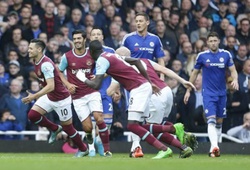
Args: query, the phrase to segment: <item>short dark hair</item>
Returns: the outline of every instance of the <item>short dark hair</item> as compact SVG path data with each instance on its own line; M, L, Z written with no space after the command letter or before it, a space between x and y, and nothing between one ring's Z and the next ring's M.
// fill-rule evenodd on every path
M207 37L208 40L210 37L217 37L219 40L220 38L217 32L210 32Z
M149 21L149 16L144 12L138 12L135 17L136 18L138 16L142 16L147 20L145 21Z
M72 33L72 37L76 34L81 34L84 39L86 39L86 35L87 36L85 31L80 29L76 30L75 29Z
M89 47L91 50L98 51L102 50L103 47L102 46L101 42L98 40L94 40L90 42Z
M91 30L91 32L94 30L100 30L103 35L103 30L99 27L98 26L94 26Z
M44 51L44 50L46 46L46 45L42 40L38 39L33 39L29 42L31 43L35 43L36 45L37 46L43 49L41 50Z

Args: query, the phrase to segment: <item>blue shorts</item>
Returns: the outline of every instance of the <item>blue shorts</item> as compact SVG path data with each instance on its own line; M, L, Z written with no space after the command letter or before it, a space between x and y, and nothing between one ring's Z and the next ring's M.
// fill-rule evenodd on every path
M226 118L226 105L227 97L226 95L224 96L203 96L204 111L205 111L206 118L210 117L221 118Z
M106 96L102 96L103 110L103 114L113 114L113 109L112 98L110 96L104 95Z

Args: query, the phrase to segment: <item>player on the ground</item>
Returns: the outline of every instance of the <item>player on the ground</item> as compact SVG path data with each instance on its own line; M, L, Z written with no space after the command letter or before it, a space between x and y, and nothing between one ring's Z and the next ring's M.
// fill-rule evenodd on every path
M94 118L99 129L99 133L104 147L104 156L112 156L112 153L110 152L109 139L108 129L106 125L103 120L103 116L102 115L103 109L100 92L94 89L89 87L84 83L77 79L76 74L79 70L85 72L88 78L89 78L93 75L93 71L95 67L95 62L90 55L88 48L85 48L86 37L86 33L81 30L76 30L72 32L74 48L63 55L61 61L59 65L59 70L61 71L60 75L63 82L72 95L74 108L79 118L82 123L83 129L86 133L86 138L89 144L93 144L93 140L92 131L93 127L90 114L93 114ZM67 80L63 74L65 69L67 74Z
M30 42L28 51L30 58L34 59L35 72L43 86L41 90L33 94L27 91L28 96L22 99L25 104L29 103L35 99L37 100L29 112L28 115L29 120L37 125L45 127L52 131L48 143L54 143L56 139L57 134L61 132L62 130L65 131L75 144L78 146L79 150L75 155L77 157L82 157L88 155L88 150L86 146L82 141L80 136L76 130L73 126L72 121L72 109L71 107L72 99L68 90L64 86L60 78L59 73L51 59L44 55L43 52L46 46L44 42L38 39L34 39ZM58 114L61 125L55 124L47 119L44 115L45 114L52 111L53 109Z
M208 128L208 134L211 145L209 153L210 157L220 157L220 150L218 144L218 140L221 135L223 119L226 117L226 102L227 98L226 89L226 84L227 68L229 70L233 79L231 85L234 89L238 90L239 87L238 82L238 75L231 55L228 51L223 49L219 49L220 40L219 35L215 32L211 32L207 37L207 44L209 48L208 50L199 53L196 59L196 63L195 65L189 81L193 83L202 68L202 90L204 109L207 120ZM184 103L187 103L190 96L190 90L192 89L187 89L186 93L184 97Z

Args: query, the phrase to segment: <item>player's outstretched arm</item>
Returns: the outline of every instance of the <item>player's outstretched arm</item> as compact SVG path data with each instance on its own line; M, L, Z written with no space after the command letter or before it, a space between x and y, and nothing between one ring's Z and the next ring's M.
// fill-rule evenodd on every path
M181 77L173 71L156 63L154 62L153 66L155 70L156 71L161 73L171 78L175 79L179 82L184 85L185 88L188 88L196 90L195 86L191 83L192 82L187 81Z
M98 75L96 75L94 79L90 80L86 77L85 72L84 72L80 70L79 70L76 75L77 78L84 83L90 87L94 89L99 90L101 86L102 82L102 81L104 78L104 74Z
M127 58L124 58L125 61L132 65L135 65L143 76L152 84L150 79L149 78L148 74L147 73L140 60L136 58L131 58L125 57Z

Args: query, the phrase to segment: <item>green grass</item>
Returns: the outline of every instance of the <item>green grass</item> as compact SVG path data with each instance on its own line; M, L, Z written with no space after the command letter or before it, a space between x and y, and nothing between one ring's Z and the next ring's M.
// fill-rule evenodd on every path
M70 170L217 170L215 169L224 170L244 170L249 169L250 165L250 155L223 155L218 158L210 158L206 155L193 155L192 157L185 159L179 159L177 153L171 158L158 160L154 160L150 159L155 155L148 154L144 156L144 158L133 159L128 157L128 154L113 154L113 158L107 158L98 156L90 158L91 157L77 158L73 158L73 155L69 154L58 153L54 154L42 153L0 153L0 169L3 170Z

